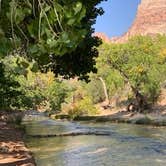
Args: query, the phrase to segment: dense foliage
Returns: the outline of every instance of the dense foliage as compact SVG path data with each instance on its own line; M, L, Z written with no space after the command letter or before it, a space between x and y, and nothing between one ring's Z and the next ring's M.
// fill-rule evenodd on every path
M97 62L96 67L98 70L98 74L90 73L89 77L92 81L88 83L76 79L64 80L63 77L59 77L55 78L54 73L50 71L43 73L37 71L38 67L37 63L34 61L29 62L27 59L22 57L16 53L7 56L1 60L1 77L0 81L1 101L1 109L32 109L51 112L51 113L59 111L70 114L71 118L81 115L93 115L97 113L98 106L109 104L111 107L116 107L121 105L127 107L131 102L136 104L137 110L141 111L152 105L157 101L161 91L161 87L166 79L166 55L165 49L166 47L166 36L150 37L146 37L138 36L128 41L127 43L121 44L103 43L98 49L100 54L96 61Z
M33 67L34 69L35 63L29 62L25 59L20 57L21 56L12 56L12 55L3 59L3 68L4 72L1 72L5 75L1 76L2 79L0 80L1 88L1 101L0 108L3 109L17 109L26 110L30 109L44 111L60 111L61 109L61 104L64 102L67 90L61 81L55 78L54 74L50 71L46 73L36 72L32 72Z
M24 50L26 52L29 59L35 59L38 63L43 72L44 71L51 67L55 74L65 75L66 78L71 77L78 76L83 79L87 79L87 73L91 71L96 72L95 63L94 57L95 57L99 54L94 46L98 46L100 44L100 40L96 37L92 37L93 30L92 26L95 22L97 16L103 14L103 10L101 8L97 9L95 6L103 0L92 0L94 1L82 0L77 1L69 0L7 0L0 1L1 5L0 12L0 55L3 56L14 49L18 51Z
M46 108L47 104L49 110L60 110L61 103L63 102L65 95L65 90L60 80L58 79L53 79L53 72L56 76L61 75L66 78L77 76L81 79L89 80L87 73L96 71L94 58L98 56L98 53L96 47L102 42L96 37L92 36L94 30L91 26L95 23L97 15L103 15L103 9L95 7L103 0L95 0L91 1L79 0L76 1L68 0L2 0L0 2L0 84L1 100L0 107L4 109L17 109L36 109L42 105ZM52 81L50 84L47 84L47 78L51 77ZM39 71L47 73L46 75L39 72ZM47 72L51 70L52 72Z
M0 93L1 94L0 97L0 108L5 110L10 109L12 108L10 107L14 107L16 106L17 108L18 104L17 101L18 99L22 94L20 90L17 89L21 86L20 85L17 81L14 80L13 75L8 74L6 75L5 71L5 67L3 63L0 63Z
M96 17L103 14L103 10L95 6L104 0L95 0L91 1L85 0L78 0L74 1L70 0L1 0L0 3L0 99L0 109L29 109L53 111L59 111L63 109L73 117L80 115L91 115L97 113L96 106L101 104L113 105L113 101L117 101L123 98L125 104L131 102L135 104L137 110L142 111L151 106L157 101L161 91L161 86L166 79L166 36L158 36L154 37L142 36L134 37L127 42L122 44L105 43L99 47L101 41L92 35L94 31L92 27L96 20ZM91 82L87 84L77 80L82 79L88 81L89 77ZM64 78L76 78L64 81Z
M166 79L165 75L166 71L166 64L165 60L166 56L165 52L166 44L166 37L164 36L151 37L145 36L146 37L139 36L134 38L133 38L126 43L122 44L103 44L100 48L100 55L103 60L99 62L101 63L105 62L110 69L111 70L104 70L110 73L107 75L107 79L111 79L108 77L114 77L114 81L112 80L111 82L115 82L117 79L120 85L122 81L130 87L136 100L136 104L140 110L143 110L155 102L156 102L160 94L161 87L161 83ZM115 70L116 74L114 75Z

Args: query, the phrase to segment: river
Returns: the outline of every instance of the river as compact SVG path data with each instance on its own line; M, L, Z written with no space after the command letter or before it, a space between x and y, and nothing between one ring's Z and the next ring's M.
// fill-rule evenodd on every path
M48 135L60 133L71 132L84 132L89 131L107 133L111 135L105 136L86 135L76 136L57 137L47 138L39 138L27 137L25 141L29 149L33 152L37 165L38 166L166 166L166 127L156 127L140 125L125 124L103 123L81 122L57 121L52 120L39 114L30 116L25 116L23 123L26 128L27 135Z

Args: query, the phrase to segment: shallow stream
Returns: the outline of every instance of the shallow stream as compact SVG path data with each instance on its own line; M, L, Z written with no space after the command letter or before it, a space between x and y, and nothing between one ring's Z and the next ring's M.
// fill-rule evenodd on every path
M110 136L102 136L88 135L60 137L46 138L39 138L27 137L26 140L27 145L34 154L35 159L38 166L166 166L166 127L156 127L140 125L123 124L103 123L80 122L58 121L50 120L50 119L39 114L35 115L25 116L23 123L26 127L26 131L28 135L44 135L61 133L70 132L82 132L86 131L103 132L110 133Z

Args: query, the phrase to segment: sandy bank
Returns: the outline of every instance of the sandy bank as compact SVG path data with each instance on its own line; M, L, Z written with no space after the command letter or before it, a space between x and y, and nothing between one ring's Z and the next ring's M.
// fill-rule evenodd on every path
M16 128L11 125L7 124L6 122L0 121L0 165L3 166L35 166L35 163L34 158L33 158L31 153L26 147L23 140L23 132Z

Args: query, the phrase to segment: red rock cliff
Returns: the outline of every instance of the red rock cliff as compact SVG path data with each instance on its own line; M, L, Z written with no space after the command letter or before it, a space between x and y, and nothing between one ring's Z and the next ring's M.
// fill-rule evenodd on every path
M159 33L160 34L166 34L166 0L142 0L139 6L138 5L138 9L135 21L134 22L128 32L123 35L123 36L116 39L112 39L111 41L116 42L123 42L127 41L130 37L137 35L154 35Z
M162 34L166 34L166 0L141 0L141 3L139 4L137 13L136 18L128 32L123 35L124 36L119 37L115 37L110 40L113 42L124 42L128 40L131 37L139 34L140 35L154 35L159 33ZM110 41L107 38L106 42ZM105 37L101 39L105 40L104 39L107 37Z
M93 34L95 35L93 36L96 36L101 39L105 42L110 42L110 39L105 33L97 32Z

